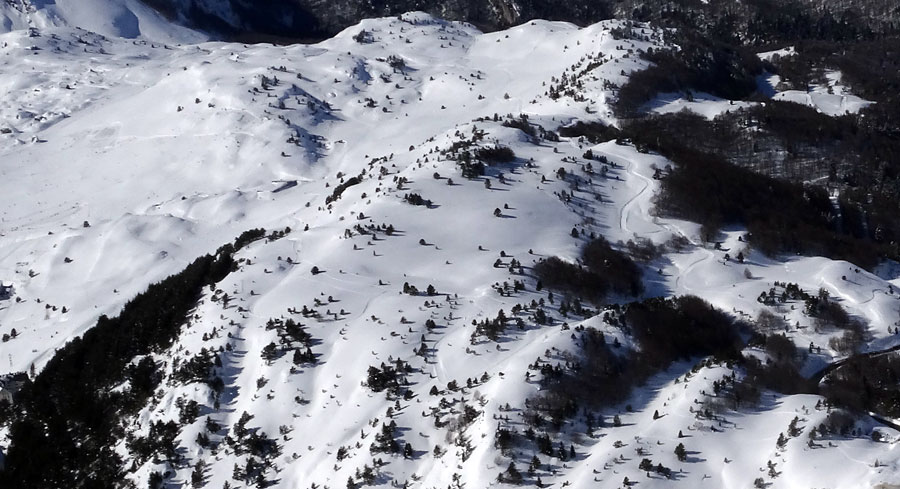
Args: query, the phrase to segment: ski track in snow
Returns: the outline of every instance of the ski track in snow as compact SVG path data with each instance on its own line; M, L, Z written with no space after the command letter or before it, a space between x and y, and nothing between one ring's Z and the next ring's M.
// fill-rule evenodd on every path
M628 219L632 213L631 208L638 203L638 200L641 199L651 186L651 182L646 179L634 171L634 162L629 161L626 166L626 171L631 175L639 179L644 183L641 189L622 206L620 213L620 226L622 230L627 233L631 232L628 226Z

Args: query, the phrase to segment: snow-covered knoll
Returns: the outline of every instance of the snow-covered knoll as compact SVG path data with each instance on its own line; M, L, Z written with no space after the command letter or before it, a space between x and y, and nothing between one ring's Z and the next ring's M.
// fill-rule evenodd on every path
M291 229L282 239L256 241L239 252L241 267L204 294L176 345L153 356L167 375L156 396L128 425L133 435L149 436L152 422L177 420L191 399L204 406L176 435L185 463L175 468L153 459L134 462L125 441L116 446L137 486L146 487L151 473L169 470L168 487L186 486L201 459L204 487L247 487L237 475L251 457L227 444L244 412L254 416L244 423L275 438L281 449L264 476L277 487L346 487L348 478L360 484L376 458L384 459L372 483L381 487L492 487L514 459L523 474L535 451L527 444L501 455L493 440L499 426L523 431L522 407L539 386L525 377L536 358L561 363L561 352L576 349L572 328L593 326L628 347L631 340L601 317L563 316L532 278L510 266L513 258L527 269L543 256L575 260L591 232L614 242L645 238L657 244L678 241L684 246L642 265L646 297L693 294L740 318L753 318L764 308L787 319L787 337L799 347L818 346L805 361L809 373L843 356L828 345L837 332L817 329L799 302L763 305L756 299L779 282L795 284L812 295L822 289L865 324L868 350L897 345L898 295L893 282L828 258L766 257L746 246L742 229L725 229L720 249L703 244L697 224L654 216L655 172L670 162L613 141L595 145L544 134L579 119L615 122L608 102L630 72L646 67L637 52L661 45L657 30L639 25L633 41L613 37L614 20L584 28L540 20L486 35L472 27L413 13L396 18L367 20L320 44L284 46L213 43L185 44L104 36L50 23L0 36L0 280L14 288L11 299L0 301L0 333L17 333L0 347L0 372L41 369L57 349L154 283L251 228ZM553 435L577 454L567 461L539 454L540 466L524 479L553 487L621 487L625 477L640 487L751 487L758 476L770 487L871 487L900 480L895 450L899 434L866 418L856 425L858 436L834 436L809 446L807 432L829 416L817 396L764 394L759 407L705 418L696 414L697 404L731 368L699 360L677 363L637 389L629 402L603 410L608 426L588 437L580 421ZM295 365L291 354L262 357L268 344L279 341L268 320L302 322L314 339L315 364ZM522 312L523 328L510 327L499 341L471 340L477 322L543 299L554 325L540 327ZM208 385L174 381L172 373L204 348L219 351L224 390L218 406ZM447 152L474 141L471 149L504 146L514 151L514 160L489 166L484 177L465 179ZM412 395L395 401L363 385L369 368L399 361L409 362ZM408 457L371 451L383 423L396 422L398 440L413 447ZM671 480L637 468L642 457L676 470ZM777 449L776 441L796 416L804 433ZM562 78L579 86L579 97L549 95ZM678 442L689 450L684 462L673 453ZM411 205L409 194L418 194L432 205ZM403 294L404 282L424 293ZM720 104L697 96L694 105ZM870 436L875 427L885 440L876 442ZM209 419L224 429L209 431ZM197 442L207 432L212 444Z

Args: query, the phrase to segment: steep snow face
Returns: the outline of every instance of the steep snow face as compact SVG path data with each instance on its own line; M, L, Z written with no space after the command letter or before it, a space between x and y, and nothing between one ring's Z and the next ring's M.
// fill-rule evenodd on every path
M178 26L168 21L160 14L139 0L55 0L41 1L19 0L6 0L0 6L0 32L8 32L30 28L43 29L63 27L79 28L106 36L133 39L139 38L160 42L176 43L181 42L198 42L208 39L205 35L194 30Z
M745 248L742 229L728 229L720 250L702 244L696 224L653 216L654 172L669 162L616 141L594 145L546 133L580 118L615 123L607 102L630 72L646 67L636 53L659 44L657 31L639 25L634 41L613 38L613 21L580 29L568 24L538 21L495 34L415 13L396 18L368 20L319 45L285 47L213 43L179 46L140 39L114 39L63 27L0 34L0 128L0 220L0 277L14 292L0 303L0 332L18 334L0 347L0 372L41 368L58 348L147 287L250 228L292 229L281 239L257 241L240 252L241 267L205 293L175 346L154 356L167 374L157 395L128 425L136 436L148 436L151 422L184 420L176 438L187 463L177 467L135 458L124 441L116 448L132 466L129 478L144 487L152 472L171 470L171 485L186 485L199 461L206 487L243 486L242 473L252 455L234 449L244 411L253 417L242 425L276 439L280 449L263 473L277 487L344 487L381 461L372 483L377 486L490 487L513 459L523 474L535 451L529 443L503 453L493 445L498 427L523 431L523 402L538 391L529 364L562 362L576 347L572 328L595 327L627 349L634 346L622 330L601 318L566 314L512 260L526 268L542 257L557 256L574 261L591 232L614 242L644 237L657 244L678 240L682 247L642 265L647 296L698 295L735 315L750 317L767 308L786 318L791 342L821 347L806 359L809 373L841 356L827 345L834 331L817 331L796 303L767 307L756 300L777 282L792 282L810 293L822 288L867 325L872 350L896 345L897 284L856 269L850 264L818 258L769 259ZM747 488L760 475L775 487L866 487L900 478L900 467L881 444L862 437L834 437L815 449L795 436L778 449L775 442L797 416L801 431L820 424L829 413L815 408L818 396L766 396L757 410L700 417L695 402L732 371L723 365L683 363L653 378L627 401L597 414L623 422L588 436L582 422L567 423L554 438L577 453L569 460L544 455L527 481L578 487L620 487L625 476L646 486ZM176 380L175 370L204 349L219 351L225 387L217 405L209 386ZM488 167L483 177L465 179L447 152L499 145L513 149L516 158ZM407 361L410 398L392 400L366 386L368 368ZM277 348L279 337L269 321L290 319L306 325L316 362L298 362ZM496 317L500 310L523 327L511 326L497 343L475 338L473 322ZM398 441L413 448L408 457L377 452L376 436L393 420ZM513 308L544 300L553 325L541 326ZM675 481L648 475L637 466L643 456L677 470ZM578 87L577 96L549 96L562 83ZM193 420L180 408L192 399L204 406ZM673 452L682 441L690 454L682 463ZM418 194L431 205L411 205L408 194ZM861 421L856 428L867 436L875 425ZM893 448L898 433L880 427ZM424 293L402 293L406 282ZM725 258L746 252L744 264ZM223 429L208 430L207 419Z

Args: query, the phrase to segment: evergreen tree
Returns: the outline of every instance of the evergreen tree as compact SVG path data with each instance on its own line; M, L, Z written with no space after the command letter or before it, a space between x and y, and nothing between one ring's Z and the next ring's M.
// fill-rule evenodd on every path
M515 466L514 462L510 462L510 463L505 473L505 481L511 484L521 484L523 481L523 477Z
M412 447L410 443L407 442L404 447L403 452L403 454L404 458L409 459L413 458L414 452Z
M776 444L777 448L782 449L786 446L787 440L784 435L783 433L779 433L779 436L776 442Z
M683 443L679 443L676 447L674 451L674 452L676 456L679 461L683 462L685 461L687 457L687 453Z

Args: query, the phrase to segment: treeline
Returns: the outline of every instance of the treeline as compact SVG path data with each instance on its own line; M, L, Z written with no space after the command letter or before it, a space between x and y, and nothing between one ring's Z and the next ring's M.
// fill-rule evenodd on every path
M752 335L749 345L763 348L769 358L764 362L753 356L744 357L741 363L746 372L744 378L736 382L730 392L721 394L730 394L735 402L735 408L745 403L754 404L758 401L761 390L766 389L786 395L801 394L818 394L825 398L828 405L843 408L855 415L865 415L873 413L892 419L900 418L900 390L897 386L900 381L900 357L897 353L871 354L856 354L835 368L829 367L825 369L823 381L822 374L805 377L800 373L808 353L806 349L797 348L791 340L780 334L767 335Z
M807 377L801 373L810 352L818 351L811 342L808 348L799 348L784 333L766 334L766 330L772 329L766 314L761 314L755 324L757 331L751 334L747 345L762 349L766 354L765 361L754 355L743 356L735 365L743 368L746 374L740 379L733 378L714 386L715 404L728 399L727 407L733 409L757 404L764 389L787 395L802 394L817 394L824 397L826 405L845 409L841 416L850 419L849 423L840 422L842 428L822 430L822 434L837 432L846 435L849 430L844 427L853 425L851 415L857 416L872 413L894 419L900 416L900 389L896 388L900 380L900 356L895 352L855 354L842 363L827 367L820 372ZM817 323L824 319L837 328L848 328L849 333L857 334L861 325L850 319L834 301L830 302L820 294L819 299L813 303L817 312L813 313Z
M730 163L726 154L695 149L712 141L729 142L726 130L719 128L720 119L708 123L691 114L676 114L667 116L650 116L630 123L625 131L640 149L657 151L675 163L671 171L664 175L657 205L663 214L692 220L703 225L705 239L714 240L719 227L728 224L744 224L750 232L750 244L767 254L783 253L817 255L846 260L870 269L885 257L897 256L896 246L883 238L890 230L887 222L883 228L872 228L883 237L858 236L853 233L865 224L852 220L860 215L848 211L841 221L825 187L789 181L749 170ZM691 132L686 128L695 128L698 132Z
M566 262L556 256L541 260L535 265L533 271L544 286L564 290L592 300L598 300L611 293L629 296L637 296L643 291L642 271L626 254L612 248L606 239L601 236L591 240L582 248L581 259L583 266Z
M859 355L849 360L826 377L823 383L822 392L833 404L845 407L859 413L874 412L891 419L900 419L900 355L891 353L882 355Z
M651 0L616 0L616 14L644 22L651 21L657 25L695 31L707 37L730 43L751 46L765 46L774 43L784 43L807 39L815 39L835 41L869 39L897 31L900 12L891 9L890 3L879 0L855 0L849 3L842 0L825 0L815 5L801 0L749 0L742 2L707 2Z
M253 230L222 247L213 255L206 255L197 259L182 271L150 286L127 303L117 317L101 316L94 327L61 348L29 386L24 389L10 428L10 440L5 469L0 472L0 487L57 488L109 488L125 486L122 460L113 447L126 436L120 419L141 410L161 380L159 366L146 358L129 368L134 358L166 350L173 344L206 286L219 282L238 266L233 254L246 244L264 236L264 230ZM113 389L127 381L129 388Z
M806 42L796 45L796 55L773 60L773 69L790 84L802 87L808 80L818 77L826 70L841 70L841 82L848 85L853 93L875 102L857 114L851 114L828 121L826 116L819 114L815 119L811 114L797 124L787 124L786 140L808 147L821 147L828 150L819 175L827 174L829 183L842 187L841 209L850 219L848 225L854 234L892 245L896 251L896 244L900 239L900 205L896 197L900 188L900 120L897 116L900 111L900 35L866 42L846 43ZM832 126L824 136L798 138L795 130L801 124L806 127Z
M578 350L575 354L565 353L560 363L554 364L540 360L529 367L541 373L541 392L527 401L532 412L530 423L536 424L546 421L558 428L564 420L577 414L581 408L595 409L623 402L630 394L632 388L642 384L651 376L668 367L672 362L700 356L711 356L721 360L739 360L742 343L739 332L743 325L705 301L695 296L683 296L671 299L655 298L610 309L605 314L605 320L620 327L634 338L638 348L632 352L617 351L620 347L617 341L610 344L602 332L590 328L582 330L577 340Z
M795 43L793 55L776 57L768 65L766 69L779 75L782 81L792 88L801 90L814 81L823 81L823 72L827 70L839 70L842 76L841 82L851 87L854 94L866 99L876 101L883 105L900 99L900 59L897 55L900 44L900 36L893 35L875 39L838 42L831 42L818 40L805 40Z
M362 175L348 178L345 182L342 178L342 182L335 187L331 195L326 197L325 201L326 205L338 200L342 195L345 190L352 186L357 185L362 182Z
M646 365L648 373L665 368L675 360L685 360L698 356L714 356L722 360L735 360L740 358L740 349L743 343L738 334L739 324L729 315L696 296L683 296L672 299L654 298L628 305L625 311L624 318L626 326L640 346L640 363Z
M562 352L554 362L548 355L529 365L529 371L539 371L541 391L527 401L526 421L533 429L548 426L558 430L565 421L577 415L624 402L629 398L632 390L676 361L706 356L706 366L724 362L731 368L743 370L744 376L730 375L715 383L706 406L714 411L757 406L765 389L784 394L818 394L824 396L828 405L843 408L859 416L872 412L893 420L900 416L900 354L894 353L855 355L838 367L826 369L825 380L820 384L821 374L807 377L800 373L812 348L799 348L783 333L766 333L774 328L764 320L764 315L753 324L741 322L694 295L669 299L654 298L621 306L614 306L604 311L604 320L632 337L637 347L634 351L623 351L618 341L608 342L604 334L592 328L580 328L576 339L577 351ZM759 348L766 354L762 361L758 355L743 355L742 350L747 346ZM602 426L602 416L597 423L588 422L588 426Z
M762 390L767 389L787 395L800 394L814 394L817 390L815 382L803 376L800 372L808 355L808 351L797 348L792 340L781 334L762 334L756 333L751 336L748 344L762 349L769 356L765 362L754 356L745 356L741 364L745 370L745 377L736 383L731 391L735 409L745 403L753 406L758 402Z
M757 0L740 8L760 9L747 25L735 27L719 35L695 26L673 34L678 51L649 51L642 55L655 64L645 71L634 73L620 90L616 111L628 120L620 136L630 138L642 148L656 150L678 163L666 188L665 204L688 219L700 219L713 230L721 223L739 222L755 229L757 243L768 252L816 254L845 259L870 268L885 258L900 258L900 149L900 52L900 39L895 30L889 35L873 35L872 31L848 27L869 21L849 13L838 20L824 9L818 27L810 29L808 13L793 2ZM710 121L701 116L684 113L655 116L642 113L641 108L661 92L681 91L688 97L696 90L731 99L756 99L756 77L764 70L780 75L783 87L807 91L812 83L825 83L825 72L838 69L853 93L875 102L858 113L833 117L803 105L769 100L751 107L730 111ZM796 54L762 62L743 46L751 46L754 26L792 33ZM598 142L608 138L615 132L599 126L580 125L564 132ZM769 178L752 180L753 185L734 185L751 174L720 167L723 160ZM744 210L725 204L717 196L736 194L761 197L740 203ZM831 205L823 188L840 191L836 209ZM787 10L765 9L765 4L787 4ZM788 189L780 180L796 182ZM788 215L773 217L772 209ZM815 187L801 183L815 181Z
M541 391L527 400L526 405L531 412L525 419L531 426L540 427L546 422L558 430L564 421L574 416L583 408L597 408L625 401L630 393L631 387L638 382L634 370L634 360L616 351L614 347L607 342L603 333L593 328L587 328L580 333L577 340L578 350L574 355L568 354L564 356L565 361L557 364L537 362L529 366L529 370L537 370L541 375Z
M680 45L678 50L649 50L641 56L653 64L647 69L630 74L628 82L619 90L615 108L622 117L633 117L639 115L641 107L661 93L702 91L729 99L742 99L748 97L757 90L756 76L762 74L763 64L753 52L746 48L717 41L694 31L680 31L672 42Z
M598 122L586 122L578 120L575 124L560 127L558 131L560 136L573 138L574 137L583 137L592 144L596 144L616 139L619 137L620 133L618 129L613 126L608 125Z
M719 2L655 0L524 0L516 3L516 10L499 9L490 0L463 0L426 3L412 0L393 0L370 3L351 0L338 0L326 3L304 2L298 3L248 4L235 0L226 0L222 9L208 11L198 2L177 2L170 0L147 0L149 4L169 18L181 18L191 27L214 33L219 37L229 41L288 43L321 41L366 18L396 15L422 8L441 18L468 22L488 31L506 28L533 19L561 20L583 25L612 18L652 21L658 25L696 29L707 35L738 40L751 45L808 38L856 39L896 29L900 15L893 2L882 0L825 0L818 2L795 0L749 0L741 2ZM227 20L216 12L234 12Z

